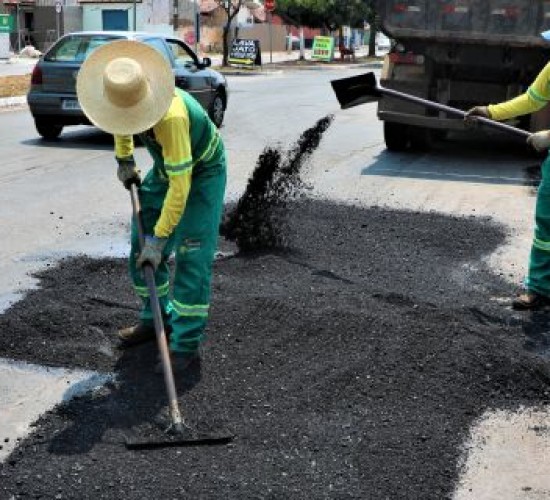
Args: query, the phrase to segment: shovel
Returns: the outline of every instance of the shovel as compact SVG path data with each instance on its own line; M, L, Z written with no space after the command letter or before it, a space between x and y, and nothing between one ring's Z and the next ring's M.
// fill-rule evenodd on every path
M346 109L370 102L376 102L384 95L414 103L459 117L463 119L466 115L465 111L432 101L428 100L392 89L384 88L378 84L374 73L370 72L362 75L330 81L342 109ZM515 127L483 117L475 116L470 118L481 124L507 132L526 139L531 135L531 133Z
M165 434L159 438L149 435L145 437L135 437L126 439L126 448L133 449L155 448L169 446L185 446L223 444L230 442L234 438L232 434L214 435L206 435L198 432L190 427L184 420L179 408L174 378L169 353L167 338L162 318L159 300L156 289L154 269L150 263L146 262L143 266L144 275L149 294L157 342L161 359L169 406L170 425ZM134 182L130 187L130 191L133 213L136 223L140 248L144 246L144 229L138 188Z

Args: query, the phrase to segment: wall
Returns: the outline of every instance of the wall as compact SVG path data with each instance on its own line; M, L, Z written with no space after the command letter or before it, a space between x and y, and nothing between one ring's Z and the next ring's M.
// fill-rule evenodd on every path
M102 10L126 10L128 14L128 24L130 29L133 29L133 20L134 16L132 3L111 3L107 4L83 4L82 10L83 18L82 22L83 30L87 31L102 30ZM143 7L140 3L136 3L136 19L137 29L140 30L143 25L142 13Z
M171 24L172 20L171 14L172 10L172 0L143 0L143 10L141 20L141 24L138 24L138 30L168 34L172 35L174 32Z
M83 27L82 8L79 6L66 6L63 10L63 29L64 33L69 33L77 31L82 31Z
M261 49L263 62L268 62L270 50L277 52L286 50L286 45L287 27L280 25L272 25L270 34L269 24L258 24L251 27L243 27L238 29L238 38L259 40ZM235 35L235 30L232 30L231 37Z

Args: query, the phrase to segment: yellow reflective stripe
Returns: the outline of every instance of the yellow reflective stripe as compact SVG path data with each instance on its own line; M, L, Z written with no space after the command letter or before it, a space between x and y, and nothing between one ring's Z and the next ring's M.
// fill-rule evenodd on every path
M206 317L208 314L209 304L195 305L183 304L173 299L172 304L173 311L180 316L193 316Z
M168 281L166 283L156 286L157 295L160 297L164 296L168 294L170 285ZM149 297L148 288L143 286L134 285L134 289L137 295L145 298Z
M167 175L172 177L182 175L191 170L193 166L191 165L187 165L186 167L180 170L174 171L167 171Z
M550 252L550 243L549 241L545 241L535 238L533 241L533 246L538 249L544 251Z
M210 142L205 150L202 155L193 162L193 166L202 161L208 161L212 157L213 153L219 142L219 133L216 131L210 141Z
M176 171L177 171L181 169L185 169L192 165L192 158L188 158L177 162L170 162L165 160L164 165L167 170Z
M548 102L549 100L550 99L546 98L537 92L533 87L529 87L528 92L529 96L533 98L535 100L544 103Z

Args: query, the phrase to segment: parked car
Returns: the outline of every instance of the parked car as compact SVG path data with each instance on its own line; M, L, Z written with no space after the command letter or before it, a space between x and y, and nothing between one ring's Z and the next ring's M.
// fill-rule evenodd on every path
M104 31L105 32L75 32L61 37L38 61L32 73L30 90L27 95L27 101L35 122L36 130L44 139L54 139L58 137L65 126L82 124L91 125L79 105L76 94L76 77L82 63L95 48L115 40L125 39L141 41L155 48L166 57L173 69L176 86L189 92L202 104L215 124L220 127L223 121L228 99L228 85L224 76L211 68L211 58L199 59L192 49L180 39L170 36L152 33Z

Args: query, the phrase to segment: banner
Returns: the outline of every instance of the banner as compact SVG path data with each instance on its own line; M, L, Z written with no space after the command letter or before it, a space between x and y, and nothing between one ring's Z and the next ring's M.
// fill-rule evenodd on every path
M230 64L249 66L255 66L253 65L262 66L260 44L259 40L235 39L232 44L229 55L228 62Z
M334 39L331 37L316 36L314 38L311 57L314 59L324 61L332 61L334 57L334 47L335 49Z
M15 23L14 16L13 16L9 14L0 14L0 33L11 33L15 31Z

